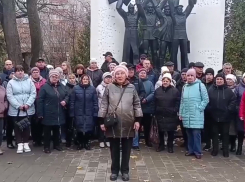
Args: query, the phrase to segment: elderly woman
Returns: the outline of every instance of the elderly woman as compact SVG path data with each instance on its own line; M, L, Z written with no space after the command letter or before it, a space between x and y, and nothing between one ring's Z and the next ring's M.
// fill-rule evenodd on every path
M95 58L92 58L90 61L90 65L87 69L87 73L91 79L94 87L96 88L101 82L102 81L102 77L103 73L101 69L98 68L97 61Z
M168 141L167 145L169 154L170 153L174 153L173 149L174 133L177 128L178 122L178 118L177 113L179 109L180 97L179 90L171 85L172 77L170 73L165 73L162 77L162 86L158 88L155 92L155 99L156 111L155 111L158 124L160 141L159 148L158 146L157 152L159 152L165 149L164 142L165 142L164 137L164 133L167 132L168 134Z
M236 139L237 135L236 126L236 119L238 115L238 112L235 111L234 113L231 113L231 117L229 133L230 137L229 136L230 142L230 152L235 152L236 150ZM237 84L237 80L235 75L231 74L227 74L229 75L226 75L226 79L227 85L235 94L235 89Z
M97 94L98 98L98 102L99 106L100 107L103 96L105 90L107 85L111 83L112 83L112 77L110 72L105 72L102 77L103 81L102 82L96 89ZM105 137L104 130L103 132L99 126L99 135L98 133L99 137L100 147L103 148L105 147L105 142L107 147L110 147L110 145L106 138Z
M202 154L201 141L201 130L203 129L204 125L204 111L209 101L209 100L206 88L202 82L198 79L196 77L196 71L193 69L189 69L186 74L187 76L187 83L183 88L181 99L181 102L179 112L179 119L183 121L183 125L186 129L187 134L188 138L188 152L184 155L188 156L192 156L194 155L197 159L201 159Z
M77 133L77 138L79 142L79 145L77 149L79 150L83 149L83 146L86 150L90 150L89 140L90 138L90 134L92 133L94 125L94 117L97 117L98 113L98 99L97 95L96 90L93 86L90 85L90 80L88 75L84 74L81 78L81 82L76 86L74 88L71 94L70 99L70 117L74 117L75 125Z
M170 73L169 69L165 66L164 66L162 67L161 68L161 75L160 75L158 80L156 84L155 85L155 90L158 88L162 86L162 78L165 73ZM171 85L175 87L176 86L176 82L173 78L171 81Z
M64 85L60 83L60 75L58 71L56 70L51 70L49 73L49 79L45 85L41 88L37 102L38 104L37 108L38 114L37 112L38 117L42 120L44 135L44 152L46 153L50 153L50 151L51 131L53 134L53 148L59 151L63 150L60 145L60 126L64 124L65 124L65 120L66 116L65 117L69 96L68 98L68 93Z
M15 73L13 77L8 83L6 90L7 96L7 98L9 102L9 106L8 115L10 116L13 123L18 122L25 118L28 116L30 121L32 116L35 114L35 109L34 102L36 98L36 88L34 84L28 76L27 74L24 74L24 70L22 66L18 64L15 68ZM15 133L16 141L18 145L17 153L30 152L31 150L28 143L30 134L30 127L28 127L23 130L22 130L17 126L19 125L15 125L14 128Z
M101 129L106 132L106 137L108 137L110 142L111 159L112 159L110 180L116 181L118 176L119 171L121 171L123 181L129 181L129 162L131 150L132 142L135 132L134 130L138 130L140 126L139 124L140 120L143 116L141 108L140 101L135 88L127 79L128 75L128 69L124 66L119 66L115 67L114 73L115 75L115 81L107 86L104 93L99 111L98 117L102 118L101 121ZM104 118L110 113L115 113L116 117L116 123L113 125L106 128L104 124ZM121 168L120 166L120 140L122 145L122 151Z

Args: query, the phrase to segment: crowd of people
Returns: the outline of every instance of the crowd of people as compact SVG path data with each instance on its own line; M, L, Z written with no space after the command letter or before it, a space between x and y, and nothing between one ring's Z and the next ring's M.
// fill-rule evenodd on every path
M44 146L44 153L51 153L51 141L53 141L53 150L63 151L61 143L65 140L66 148L76 144L78 150L91 150L90 142L92 134L97 127L99 144L100 148L109 147L111 152L111 180L115 181L120 170L124 181L129 180L129 162L131 149L140 150L139 145L140 134L143 133L146 147L152 147L150 136L151 123L154 119L158 125L160 143L156 148L156 152L160 152L167 148L167 152L174 153L174 143L176 128L180 125L184 141L183 145L186 149L185 156L194 156L199 160L202 156L202 150L208 151L214 156L218 155L219 150L223 151L223 157L229 157L229 152L236 152L236 155L241 155L244 136L245 102L245 74L240 78L236 76L230 63L225 63L222 70L215 75L213 68L206 68L204 73L204 64L200 62L190 63L188 68L177 71L173 62L166 62L160 70L154 69L149 58L144 54L140 56L139 64L135 66L124 62L118 63L113 57L112 52L106 52L105 61L99 70L96 59L90 59L90 66L86 68L81 64L76 65L73 73L70 62L63 62L60 67L54 67L46 64L45 59L38 59L35 66L31 69L29 73L25 73L21 65L14 66L11 60L6 60L3 72L0 76L0 131L6 130L7 147L11 149L17 148L17 153L30 152L29 140L31 135L33 142L33 146ZM0 147L2 143L3 132L0 132ZM120 148L123 152L120 166ZM223 147L218 147L221 140ZM206 144L202 149L202 141ZM112 120L114 125L108 125ZM1 148L0 154L4 154Z

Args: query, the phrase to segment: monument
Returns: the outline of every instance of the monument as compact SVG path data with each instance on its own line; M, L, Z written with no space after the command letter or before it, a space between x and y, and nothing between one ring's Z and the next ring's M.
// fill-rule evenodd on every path
M187 57L185 53L181 60L180 54L173 54L178 65L178 69L181 69L181 61L182 59L182 64L189 60L189 62L203 62L206 68L209 67L213 67L216 71L222 67L223 57L224 22L225 6L225 2L222 0L179 0L179 5L183 5L184 10L193 3L196 5L191 8L192 10L188 17L184 22L186 21L186 36L190 42L190 52L187 59L184 59ZM91 10L92 12L91 17L92 21L91 28L91 57L96 57L100 64L104 63L103 53L107 51L111 51L118 62L123 61L123 51L125 27L124 19L119 15L116 9L117 0L110 0L114 3L109 4L108 0L101 0L99 1L91 1ZM160 58L164 58L163 44L164 38L160 41L160 48L158 51ZM176 39L175 53L180 51L176 47L179 47L179 40L177 37ZM129 11L125 1L121 8L126 12ZM166 11L171 10L171 9L165 6L164 7ZM158 16L159 21L163 22L164 20ZM130 4L135 4L135 1L131 0ZM163 16L168 12L161 12ZM155 27L155 31L161 27ZM159 62L162 67L163 61ZM159 4L156 8L160 8ZM138 9L134 10L138 12ZM167 32L161 32L165 34ZM182 7L179 6L180 10ZM156 39L155 34L153 34ZM185 51L186 47L184 47Z

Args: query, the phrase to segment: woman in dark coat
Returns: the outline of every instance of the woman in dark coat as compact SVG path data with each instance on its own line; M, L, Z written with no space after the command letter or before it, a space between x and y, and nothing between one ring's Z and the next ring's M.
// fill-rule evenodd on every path
M90 150L90 146L88 142L90 133L93 131L94 125L94 117L97 117L98 113L98 99L97 95L96 90L93 86L90 85L90 80L88 75L84 74L81 78L81 83L80 81L79 85L75 86L71 94L70 99L70 117L73 117L75 122L75 126L77 131L77 138L79 142L78 150L80 150L84 147L86 150Z
M93 57L90 61L90 65L87 69L87 73L90 77L93 83L93 85L96 89L97 87L102 81L102 77L103 73L101 69L98 68L97 64L97 60L94 58Z
M210 111L210 115L212 119L213 138L212 143L213 141L213 150L211 154L212 156L216 156L218 155L219 145L218 138L219 140L219 132L221 132L222 136L222 140L223 156L225 157L229 157L229 131L231 118L234 113L236 109L236 97L235 95L230 88L227 87L227 85L225 77L222 73L216 74L214 86L213 84L208 91L209 99L208 111Z
M53 136L54 149L55 149L59 151L63 151L60 145L60 125L65 124L66 112L66 107L68 103L68 93L64 85L59 82L60 78L59 79L60 75L57 70L51 70L49 73L49 79L45 85L40 90L37 102L37 112L38 118L42 119L42 123L44 126L43 130L44 134L44 152L46 153L50 153L50 152L51 130L53 134Z
M156 89L155 94L156 118L158 123L159 133L160 143L157 152L159 152L165 149L164 142L164 132L167 131L168 135L168 141L167 145L169 153L173 153L173 147L174 133L177 128L178 122L178 118L177 113L179 109L180 99L180 95L178 89L177 89L171 85L172 78L170 73L166 73L163 75L162 82L162 86Z

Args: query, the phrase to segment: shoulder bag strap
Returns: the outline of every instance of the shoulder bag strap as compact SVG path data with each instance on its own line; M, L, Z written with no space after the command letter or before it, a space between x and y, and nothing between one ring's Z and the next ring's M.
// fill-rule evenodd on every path
M118 102L114 111L114 113L115 113L121 100L123 95L125 91L127 86L123 89L123 91Z

